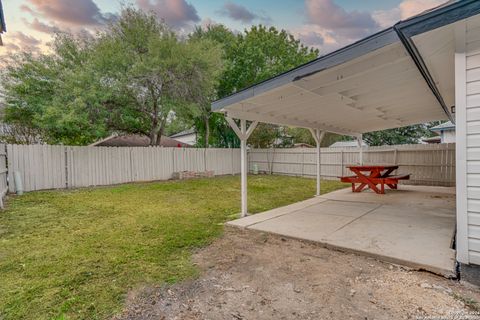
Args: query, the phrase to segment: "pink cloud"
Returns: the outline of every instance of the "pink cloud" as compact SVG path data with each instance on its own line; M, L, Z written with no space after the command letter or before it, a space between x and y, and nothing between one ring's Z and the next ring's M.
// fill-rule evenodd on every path
M23 11L28 12L35 16L40 17L62 24L73 26L90 26L99 25L105 22L106 18L100 11L97 5L91 0L26 0L29 5L22 5L21 8Z
M446 0L403 0L398 6L392 9L388 10L382 10L376 11L372 14L374 18L382 28L385 28L391 26L400 20L404 20L440 5L446 2Z
M157 14L160 18L164 19L166 23L173 27L183 27L191 23L195 23L201 21L194 6L184 0L136 0L138 7L144 10L151 11Z
M399 4L400 12L400 18L403 20L418 14L424 11L435 7L441 4L447 2L444 0L404 0Z
M34 37L28 35L20 31L11 32L4 34L4 46L0 47L0 70L3 65L2 63L5 58L21 51L24 51L34 53L38 53L41 51L40 46L42 45L42 41Z
M31 28L36 31L45 33L50 34L55 32L59 30L58 26L53 26L45 23L41 21L37 18L34 18L32 22L27 21L29 20L23 19L23 20L25 24Z
M16 31L18 32L13 33L13 38L16 39L22 48L25 47L35 47L42 43L41 42L41 41L20 31Z
M304 44L315 47L320 49L321 54L325 54L376 32L383 28L389 27L401 20L403 20L444 3L447 0L403 0L397 7L387 10L370 12L354 10L348 11L337 4L332 0L305 0L305 15L307 20L306 24L293 30L292 33L298 37Z
M266 24L270 24L272 20L270 17L264 14L258 14L248 9L244 6L230 1L227 1L219 11L218 9L218 13L245 24L251 24L255 20L261 21Z
M343 37L355 39L364 36L378 29L378 25L369 12L359 11L347 11L338 5L332 0L306 0L305 3L307 17L309 22L319 26L327 30L332 30Z

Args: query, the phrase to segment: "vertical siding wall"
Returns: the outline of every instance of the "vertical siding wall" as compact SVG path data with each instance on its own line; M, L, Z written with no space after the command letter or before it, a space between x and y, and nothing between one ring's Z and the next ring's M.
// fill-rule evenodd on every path
M183 171L200 171L213 170L215 175L236 174L240 173L240 149L200 149L149 147L144 148L88 147L55 146L41 145L7 145L8 162L9 192L15 192L14 172L18 171L23 181L24 191L120 184L129 182L167 180L171 178L174 172ZM0 192L3 183L0 175Z
M432 145L405 145L374 147L364 148L363 164L399 164L398 174L411 173L411 179L402 183L441 186L455 186L455 144L434 144ZM294 149L254 149L249 152L249 166L251 171L256 163L259 170L270 173L279 174L316 177L316 151L312 148L298 148ZM352 174L346 166L359 163L359 148L321 148L321 176L325 179L333 179Z
M468 253L469 263L480 264L480 25L467 22L466 29L466 46L465 50L466 54L466 151L466 164L467 176L466 180L467 190L467 218L468 228L467 232L468 238ZM462 86L458 82L456 86Z

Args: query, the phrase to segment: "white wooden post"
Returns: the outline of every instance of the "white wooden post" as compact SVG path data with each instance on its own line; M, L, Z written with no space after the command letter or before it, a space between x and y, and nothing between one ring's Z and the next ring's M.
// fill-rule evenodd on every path
M248 171L247 154L247 141L249 137L258 124L258 121L253 122L247 130L246 119L240 119L240 129L237 125L233 119L229 117L225 117L227 121L237 135L241 142L241 199L241 217L245 217L248 213L247 196L247 175Z
M361 134L356 137L358 146L359 148L359 164L362 165L363 165L363 141L362 134Z
M244 138L240 138L241 142L241 217L246 216L248 211L247 204L247 162L247 153L246 146L247 138L243 137ZM240 121L242 134L246 134L246 120L242 119Z
M316 143L317 168L317 172L316 191L316 196L320 196L321 190L320 182L321 180L321 148L320 146L323 139L325 135L325 132L318 129L309 128L310 131Z

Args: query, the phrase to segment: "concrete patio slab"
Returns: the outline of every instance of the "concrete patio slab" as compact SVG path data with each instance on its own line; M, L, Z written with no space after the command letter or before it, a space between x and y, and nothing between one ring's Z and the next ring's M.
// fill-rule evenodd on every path
M329 200L319 197L309 199L282 207L263 212L260 214L251 215L246 217L228 222L229 225L241 227L247 227L256 223L262 222L270 219L278 217L282 215L292 213L309 207L310 206L324 202Z
M447 276L455 276L455 251L451 248L455 227L454 189L429 187L403 186L401 190L393 190L384 195L379 195L369 192L353 193L348 189L338 191L291 205L230 222L229 225L278 234L289 237L316 242L329 247L366 254L383 260L433 272Z

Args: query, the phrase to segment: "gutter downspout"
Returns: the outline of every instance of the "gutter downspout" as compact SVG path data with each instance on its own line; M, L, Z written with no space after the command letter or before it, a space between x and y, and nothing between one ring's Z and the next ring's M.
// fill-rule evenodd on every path
M417 68L422 75L433 94L452 123L455 123L455 119L451 113L442 96L422 57L414 43L411 38L405 35L402 31L401 27L399 26L400 22L393 26L393 29L397 34L400 40L411 57L417 67Z

